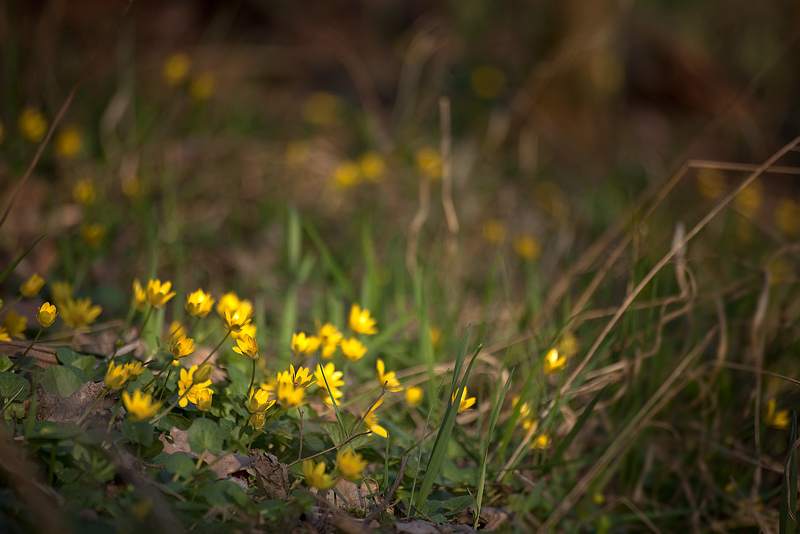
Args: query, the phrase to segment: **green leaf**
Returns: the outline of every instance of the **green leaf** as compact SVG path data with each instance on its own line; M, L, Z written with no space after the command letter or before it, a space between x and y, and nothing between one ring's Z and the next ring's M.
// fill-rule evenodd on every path
M442 502L442 507L445 512L445 515L450 516L454 516L465 510L474 504L475 500L472 495L465 495L452 498Z
M196 419L189 429L188 440L191 450L199 455L206 450L214 454L219 454L221 451L224 437L224 433L217 423L209 419Z
M0 372L0 397L21 401L26 399L30 392L30 383L24 378L14 373L8 372Z
M58 347L56 354L57 358L62 364L74 367L86 373L91 373L94 369L95 357L90 355L87 356L81 355L66 347Z
M70 422L61 424L49 421L36 420L34 424L31 439L53 439L60 440L73 438L84 434L84 430L74 422Z
M170 413L156 422L156 429L163 431L167 431L174 427L176 427L182 430L186 430L190 427L191 423L186 417L175 413Z
M196 461L186 453L177 452L168 456L168 458L161 462L165 470L185 478L188 478L194 475L196 468L195 469Z
M590 402L579 417L573 427L565 438L561 442L556 450L550 459L550 462L554 463L559 461L589 417L592 413L595 406L605 391L608 386L605 386Z
M6 354L0 354L0 371L6 371L12 367L13 363L10 359Z
M43 389L48 393L64 398L68 397L80 388L85 383L89 381L89 377L82 371L71 366L62 366L54 365L47 368L44 373L41 383Z
M154 425L146 421L134 422L128 417L124 417L121 428L123 436L135 443L141 444L144 447L148 447L154 442Z

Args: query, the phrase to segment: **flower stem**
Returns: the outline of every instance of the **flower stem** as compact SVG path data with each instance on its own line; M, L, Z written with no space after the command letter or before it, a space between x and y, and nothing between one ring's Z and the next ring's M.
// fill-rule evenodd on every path
M222 345L227 339L230 336L231 332L229 329L226 334L213 350L206 357L203 361L198 367L199 367L206 363L210 358Z
M192 383L181 396L162 413L150 421L150 425L155 423L165 416L170 412L179 404L181 400L185 398L196 384Z
M40 327L40 328L32 342L30 344L19 359L21 359L20 360L26 356L34 345L41 335L43 331L43 327Z
M76 424L80 425L80 424L91 412L104 398L111 389L106 386L102 393L98 397L86 410L77 421Z

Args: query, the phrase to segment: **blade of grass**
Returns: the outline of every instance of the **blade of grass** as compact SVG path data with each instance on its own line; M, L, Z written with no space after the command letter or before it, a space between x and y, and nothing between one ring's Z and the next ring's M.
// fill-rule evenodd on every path
M354 300L356 299L355 291L342 270L337 263L314 226L306 218L301 218L301 222L304 229L316 247L321 257L324 264L331 274L335 279L341 290L349 299Z
M779 527L778 534L792 534L797 532L797 526L796 517L791 517L792 512L796 514L798 464L797 459L797 413L793 412L792 428L790 438L791 448L788 456L781 487L781 494L779 516Z
M473 528L477 530L482 504L487 472L487 468L489 449L493 440L492 438L500 412L512 380L514 369L512 369L498 397L496 398L488 427L486 431L486 438L484 442L482 459L480 467L480 475L475 498L475 507ZM498 389L503 376L498 377Z
M0 276L0 282L2 282L17 266L32 250L45 236L44 233L20 255Z
M471 327L468 327L461 344L454 367L453 382L447 400L447 406L442 424L439 429L422 482L414 504L417 509L421 509L431 491L434 481L440 470L452 432L458 410L458 406L465 387L471 369L481 349L480 345L476 350L463 377L459 384L459 378L466 356L469 340Z
M566 451L582 427L589 418L592 413L595 406L606 390L608 386L606 384L590 402L586 407L566 437L561 442L558 447L549 460L551 462L557 462Z

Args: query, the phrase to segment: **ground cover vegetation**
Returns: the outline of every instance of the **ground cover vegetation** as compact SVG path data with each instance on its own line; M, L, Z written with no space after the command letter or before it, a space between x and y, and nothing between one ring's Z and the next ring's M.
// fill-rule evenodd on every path
M706 21L704 10L674 13L656 3L646 8L595 7L588 27L585 9L551 5L504 7L475 1L428 10L392 2L343 16L311 1L302 13L289 5L172 3L108 5L98 9L84 41L71 41L88 23L68 7L3 5L5 24L0 112L0 298L0 529L4 532L473 532L795 532L797 504L798 248L800 196L793 185L799 139L776 133L792 126L790 109L763 106L784 119L764 120L758 105L794 83L781 69L790 64L798 32L763 42L764 29L780 28L779 16L740 35L735 53L718 64L672 35L662 42L644 20L653 15ZM170 46L154 37L161 20L192 20ZM264 25L276 33L273 41L253 38ZM308 39L303 46L288 46L291 32ZM738 3L729 17L750 17ZM708 28L725 38L728 26Z

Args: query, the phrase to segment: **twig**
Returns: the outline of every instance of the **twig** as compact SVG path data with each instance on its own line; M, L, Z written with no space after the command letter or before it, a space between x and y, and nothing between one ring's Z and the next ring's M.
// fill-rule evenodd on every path
M304 411L299 408L298 406L298 410L300 418L299 438L299 442L298 463L302 457L303 439L303 419Z
M408 456L404 455L401 459L398 475L395 481L379 506L374 509L370 514L366 516L363 522L368 527L371 523L388 505L399 486L404 475L404 473L407 464Z

